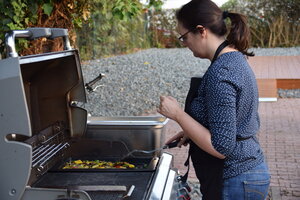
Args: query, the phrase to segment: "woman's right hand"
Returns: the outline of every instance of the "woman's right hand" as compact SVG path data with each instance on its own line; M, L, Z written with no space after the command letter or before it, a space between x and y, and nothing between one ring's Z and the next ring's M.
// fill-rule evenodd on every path
M165 144L168 144L174 141L176 141L180 140L178 144L177 143L177 147L180 147L180 149L182 145L187 146L188 142L186 141L189 139L184 133L184 131L181 131L175 135L168 140L167 140Z

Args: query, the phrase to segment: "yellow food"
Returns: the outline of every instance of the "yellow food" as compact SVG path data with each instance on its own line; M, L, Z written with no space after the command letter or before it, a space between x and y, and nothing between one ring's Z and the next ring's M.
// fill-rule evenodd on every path
M84 160L74 160L76 161L72 161L66 162L63 168L64 169L132 169L136 166L127 162L112 162L96 160L92 161Z

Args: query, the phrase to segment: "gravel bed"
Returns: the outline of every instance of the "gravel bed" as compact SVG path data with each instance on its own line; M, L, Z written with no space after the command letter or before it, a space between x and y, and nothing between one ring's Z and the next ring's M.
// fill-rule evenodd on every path
M300 90L298 89L289 89L291 90L278 89L278 96L281 98L300 98Z
M89 82L100 73L103 73L107 76L98 82L99 86L95 92L86 94L88 103L84 106L92 116L135 116L153 113L156 109L159 103L159 95L170 95L176 98L183 106L189 86L190 77L195 76L202 76L205 72L210 63L209 60L205 60L194 57L191 51L185 48L163 49L150 49L142 50L132 54L116 56L83 62L82 65L84 81ZM300 55L300 47L292 48L255 48L251 49L257 56L268 55ZM279 96L285 98L300 97L300 90L279 90Z

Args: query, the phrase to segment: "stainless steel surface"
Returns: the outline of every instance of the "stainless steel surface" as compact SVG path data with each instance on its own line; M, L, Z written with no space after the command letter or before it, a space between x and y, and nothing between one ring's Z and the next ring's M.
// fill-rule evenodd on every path
M75 190L92 191L104 191L115 192L113 191L118 192L126 192L127 190L126 186L122 185L91 185L87 186L72 186L68 187L68 189Z
M154 179L154 182L151 187L149 197L146 199L153 200L158 200L162 199L164 190L165 190L166 183L168 179L169 173L172 166L173 155L167 153L163 153L160 159L159 165L156 172L153 181Z
M39 62L43 62L44 61L56 59L74 55L74 52L72 51L64 51L66 52L52 53L46 53L42 55L44 56L36 55L25 56L19 59L21 60L19 61L21 65L23 64L27 64Z
M32 154L31 171L29 180L26 185L32 185L36 181L51 168L55 165L56 162L61 160L64 156L66 152L66 148L70 146L68 141L70 140L70 136L66 130L63 122L58 122L37 133L32 137L25 140L24 143L31 145L33 149Z
M49 200L68 199L72 199L88 200L92 200L86 191L78 190L70 191L66 189L62 189L42 188L36 188L26 187L26 189L23 195L20 199L21 200Z
M122 185L80 185L62 186L51 186L51 185L47 187L49 188L64 189L66 189L74 191L78 190L87 191L95 191L112 192L126 192L127 190L126 186Z
M161 128L165 125L166 125L169 120L170 119L160 116L126 116L122 117L88 117L87 123L92 126L95 125L111 126L109 125L117 126L153 126L157 128Z
M164 147L163 147L156 149L147 151L143 150L136 150L138 149L133 150L126 154L127 155L122 156L120 160L123 160L128 157L132 155L133 155L133 154L138 152L139 153L149 154L154 153L158 151L160 151L164 149Z
M125 198L130 197L132 194L135 188L135 185L132 185L129 190L127 194L124 196L122 197Z
M131 151L127 154L122 157L121 160L122 160L132 155L137 152L142 153L148 154L160 151L164 149L167 149L177 147L177 146L179 142L179 140L176 140L172 142L165 145L160 148L159 148L152 150L144 151L146 150L138 150L136 149Z
M137 149L141 149L147 151L160 148L163 144L164 138L165 125L168 121L168 119L163 117L157 116L138 116L134 117L89 117L87 123L88 125L86 133L86 137L95 139L113 141L120 141L125 143L128 149L128 152L123 152L123 156L131 151ZM136 157L154 156L159 156L161 152L155 152L155 153L147 155L140 153L135 154Z
M47 161L60 152L65 148L69 147L71 145L67 142L65 142L66 139L64 135L64 131L63 130L56 133L52 136L51 134L50 138L46 139L47 140L43 142L42 141L40 146L34 149L33 148L32 165L33 168L38 166L40 172L43 168ZM34 143L38 143L38 141L34 141ZM43 138L46 135L42 135Z
M0 60L0 92L1 96L0 101L0 158L1 162L0 167L0 175L1 179L0 184L0 199L19 200L24 191L28 181L31 168L31 159L32 153L31 151L32 147L19 141L19 138L28 137L32 137L32 131L30 123L29 111L27 105L21 72L18 58L11 58Z
M2 137L0 139L1 141L5 138L7 134L20 134L26 136L31 137L31 130L29 114L29 110L27 106L26 94L23 83L20 66L18 58L11 58L7 59L0 60L0 92L1 96L0 111L0 125L1 129L0 133Z
M34 39L42 37L53 39L57 37L61 37L63 38L64 46L64 50L72 50L68 36L68 32L67 29L55 28L29 28L25 30L14 30L9 32L5 34L5 41L7 52L7 57L18 57L18 53L16 52L15 43L15 39L17 38Z
M53 145L48 149L47 148L46 153L43 158L36 161L36 163L32 163L34 164L31 166L35 167L37 164L39 168L43 169L46 162L48 161L57 154L64 148L66 148L71 145L67 142L63 144Z
M86 102L86 99L78 53L76 50L66 52L58 52L39 55L34 55L19 58L20 62L27 60L25 63L20 65L24 88L31 121L32 132L36 133L57 121L65 121L70 129L70 134L73 136L82 136L86 128L87 111L81 108L71 106L70 102L75 101L82 102ZM37 62L29 62L32 59Z
M15 30L8 33L6 33L5 38L6 47L7 51L7 57L18 57L18 53L16 52L15 43L15 39L16 37L27 38L31 36L33 34L28 30Z
M177 174L174 170L170 170L168 178L166 184L165 189L164 191L162 200L167 200L176 199L177 195L176 196L172 196L174 191L173 190L175 179L177 175Z
M98 75L98 76L88 83L85 84L85 88L86 88L88 92L91 92L89 93L96 91L94 90L98 90L96 89L102 85L98 85L93 88L93 85L97 83L99 81L104 77L105 77L105 74L101 73Z

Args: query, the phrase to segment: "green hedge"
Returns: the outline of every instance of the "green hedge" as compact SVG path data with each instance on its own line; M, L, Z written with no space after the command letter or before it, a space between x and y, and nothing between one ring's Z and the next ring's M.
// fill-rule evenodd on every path
M175 10L160 10L163 0L148 0L146 5L142 5L139 0L66 0L62 1L58 0L0 0L0 47L1 55L5 56L4 45L4 35L6 31L17 29L25 29L28 27L52 27L67 28L70 34L71 44L79 49L82 59L86 60L99 58L109 55L127 53L136 49L157 47L164 48L180 47L181 45L177 39ZM299 0L230 0L222 6L223 10L242 13L248 16L252 37L252 47L283 47L300 46L300 21L300 7ZM62 46L60 41L51 41L43 42L42 40L28 43L26 40L17 40L17 47L21 55L33 53L42 53L42 49L55 50ZM52 48L44 48L43 45L52 45Z

